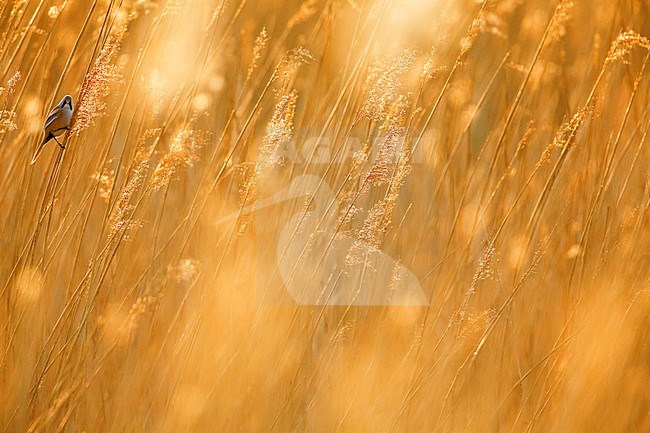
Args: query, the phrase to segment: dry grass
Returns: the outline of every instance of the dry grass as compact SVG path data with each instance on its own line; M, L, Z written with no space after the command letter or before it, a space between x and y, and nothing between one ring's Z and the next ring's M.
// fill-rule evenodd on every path
M643 0L283 0L0 0L0 426L0 432L549 432L650 432L650 256L649 104L650 6ZM308 288L329 281L352 281L360 273L396 294L409 281L407 269L418 279L430 306L298 305L286 288ZM30 165L46 113L67 92L77 106L64 151L53 143ZM286 234L292 239L307 234L303 250L277 247ZM271 206L260 205L290 184L300 190ZM383 251L395 258L393 269L376 269L375 259ZM322 275L319 266L336 261L335 273ZM291 265L283 287L279 262ZM354 298L368 295L360 282Z

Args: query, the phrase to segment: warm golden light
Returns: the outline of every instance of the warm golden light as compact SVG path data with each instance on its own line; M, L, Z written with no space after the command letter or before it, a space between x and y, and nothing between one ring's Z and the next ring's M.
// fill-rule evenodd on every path
M550 0L0 0L0 432L467 433L638 433L650 431L649 281L650 123L650 6L647 1Z

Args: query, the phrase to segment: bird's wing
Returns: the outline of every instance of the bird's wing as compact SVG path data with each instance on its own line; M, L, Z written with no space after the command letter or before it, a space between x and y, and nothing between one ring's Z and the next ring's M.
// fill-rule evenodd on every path
M55 107L49 114L45 122L44 129L47 129L54 121L59 115L61 110L61 108L57 107Z

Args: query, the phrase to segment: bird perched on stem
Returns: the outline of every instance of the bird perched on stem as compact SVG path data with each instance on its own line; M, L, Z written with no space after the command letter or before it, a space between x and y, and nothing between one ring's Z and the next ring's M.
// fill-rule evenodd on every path
M54 139L61 148L65 150L65 146L55 138L61 135L66 131L68 131L73 112L73 103L71 95L66 95L50 112L45 122L43 130L44 134L44 138L38 147L32 159L31 164L34 164L44 147L50 140Z

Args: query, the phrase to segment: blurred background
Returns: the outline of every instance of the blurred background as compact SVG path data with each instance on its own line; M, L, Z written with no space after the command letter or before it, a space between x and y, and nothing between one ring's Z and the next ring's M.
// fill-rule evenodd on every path
M0 4L0 432L200 432L207 431L276 432L645 432L650 430L649 267L649 105L650 4L641 0L305 0L4 0ZM63 150L51 142L31 166L47 113L67 93L73 97L76 109Z

